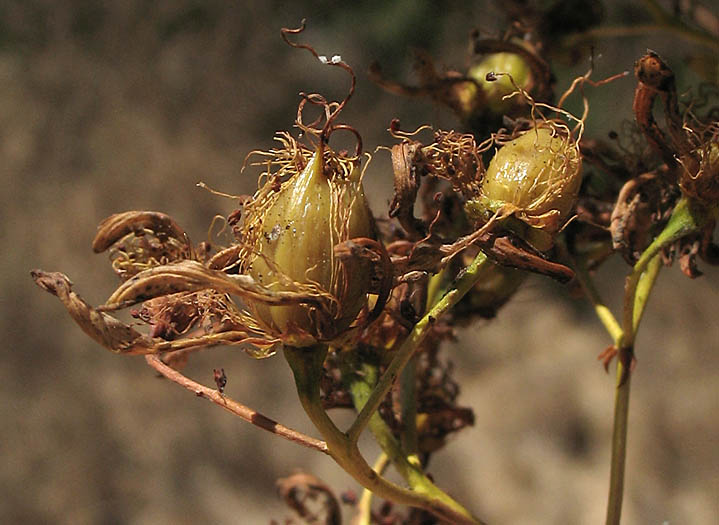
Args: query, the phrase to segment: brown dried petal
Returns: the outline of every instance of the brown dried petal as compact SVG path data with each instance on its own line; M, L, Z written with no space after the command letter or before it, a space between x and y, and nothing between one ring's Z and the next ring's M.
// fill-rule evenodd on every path
M399 143L392 147L392 161L394 176L394 197L390 207L389 216L396 217L412 239L417 240L425 236L426 232L426 226L421 220L414 217L414 207L419 186L419 174L416 166L421 150L421 144L415 141Z
M233 294L268 304L281 305L318 302L320 296L317 292L303 291L277 291L258 284L253 278L247 275L229 275L217 270L207 268L197 261L186 260L177 263L151 268L140 273L123 283L108 299L106 309L123 308L159 296L185 291L196 291L210 288L219 292Z
M620 252L629 264L634 264L639 256L651 241L656 229L667 218L672 206L673 198L676 189L666 183L666 178L658 175L654 171L629 180L621 189L611 216L610 229L614 249Z
M174 341L167 341L142 334L126 324L104 312L92 307L73 291L71 281L63 273L34 270L30 273L37 285L58 297L82 330L94 340L114 353L127 354L146 354L166 352L224 344L237 344L244 343L256 346L261 349L257 357L265 357L277 341L253 335L243 330L236 330L181 339Z
M135 350L141 348L145 349L153 347L155 343L152 338L142 334L125 324L105 313L95 310L76 294L72 289L72 284L68 277L58 272L45 272L41 270L32 270L31 275L37 285L58 297L65 306L71 316L88 336L115 353L142 353Z
M185 231L170 217L164 213L148 211L130 211L112 215L103 220L100 224L92 245L93 251L100 254L128 234L134 232L148 229L155 233L159 238L166 237L173 237L190 246L189 238Z
M342 521L340 504L330 488L318 478L308 473L299 472L277 481L277 488L280 496L290 508L300 516L305 523L322 523L326 525L341 525Z

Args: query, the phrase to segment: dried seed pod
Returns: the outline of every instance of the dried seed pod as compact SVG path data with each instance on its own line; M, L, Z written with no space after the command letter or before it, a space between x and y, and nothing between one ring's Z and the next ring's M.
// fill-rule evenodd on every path
M518 231L536 248L543 251L551 247L553 237L566 221L576 202L581 182L581 158L577 143L559 127L545 123L526 132L503 145L492 159L486 172L479 199L468 202L467 211L470 217L486 219L497 212L501 216L513 215L529 227L525 231Z
M332 339L348 328L366 304L371 272L366 259L336 258L333 247L349 239L374 237L374 223L361 185L358 161L339 156L326 146L314 152L304 168L282 184L278 191L269 195L269 202L247 207L243 228L252 249L243 263L242 271L250 274L260 283L272 289L282 290L290 286L303 288L319 297L318 303L275 306L254 302L248 304L256 318L267 331L296 346L315 340ZM306 154L308 150L298 149L298 153Z

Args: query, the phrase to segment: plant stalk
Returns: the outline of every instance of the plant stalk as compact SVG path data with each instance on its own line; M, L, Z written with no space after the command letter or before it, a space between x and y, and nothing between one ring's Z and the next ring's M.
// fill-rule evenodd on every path
M427 334L432 323L456 304L476 283L480 276L480 267L488 260L484 252L479 252L472 262L455 280L451 288L443 296L416 325L397 351L396 355L380 379L354 422L348 431L348 435L352 441L356 443L367 424L372 414L374 414L394 383L394 382Z
M362 456L356 443L336 427L323 408L320 397L320 379L324 360L327 354L327 347L322 344L313 347L299 348L286 346L283 352L293 372L300 401L305 411L326 441L330 456L349 474L364 487L378 496L395 503L421 508L450 523L476 525L482 523L459 504L451 504L438 498L438 494L429 494L407 489L393 483L378 474L368 465Z

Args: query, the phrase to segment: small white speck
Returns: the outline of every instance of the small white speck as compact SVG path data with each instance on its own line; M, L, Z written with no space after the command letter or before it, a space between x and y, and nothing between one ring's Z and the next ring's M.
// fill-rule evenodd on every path
M342 61L342 59L340 55L334 55L333 57L332 55L331 62L332 64L336 64Z
M317 57L322 64L327 64L328 62L327 56L321 55Z
M279 224L276 224L269 233L268 237L268 241L274 241L278 239L281 232L281 228Z

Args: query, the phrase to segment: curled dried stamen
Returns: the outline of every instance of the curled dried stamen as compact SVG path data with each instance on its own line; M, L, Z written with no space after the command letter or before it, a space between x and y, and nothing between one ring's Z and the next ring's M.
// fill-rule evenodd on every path
M232 294L252 300L274 305L305 303L316 303L323 294L318 291L311 291L311 287L301 289L279 291L270 289L258 283L249 275L229 275L223 272L207 268L198 262L188 260L176 264L160 266L144 271L125 282L108 298L105 309L118 309L156 297L184 291L196 291L206 289L212 289L219 292Z
M292 29L288 28L282 28L281 33L283 40L292 47L296 48L305 49L324 64L339 67L346 71L351 76L351 83L347 94L343 100L332 107L330 112L326 117L326 121L323 127L320 135L322 143L326 143L332 126L333 122L348 102L354 93L356 85L356 77L352 69L349 65L342 61L338 55L333 56L331 60L327 60L320 56L312 46L305 44L290 41L287 35L295 35L303 32L306 26L304 18L301 22L300 27ZM301 108L298 114L298 121L300 116ZM307 100L310 97L305 96Z

